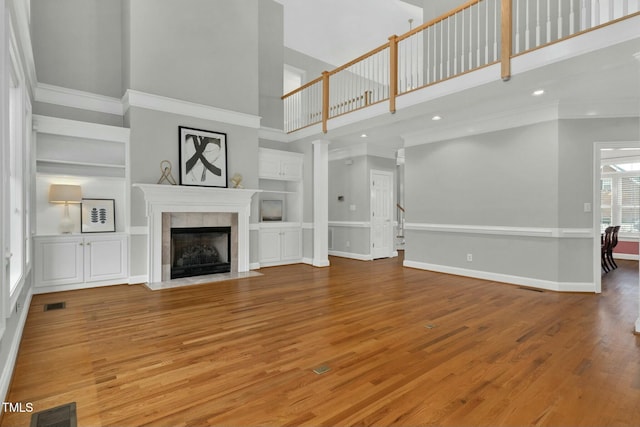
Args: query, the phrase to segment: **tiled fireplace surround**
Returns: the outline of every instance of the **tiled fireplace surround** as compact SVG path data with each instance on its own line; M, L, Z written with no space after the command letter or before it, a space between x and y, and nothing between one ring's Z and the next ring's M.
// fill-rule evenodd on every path
M199 187L147 184L133 184L133 187L142 190L144 196L148 226L148 284L166 282L171 275L166 273L169 267L170 247L169 239L171 227L232 226L232 273L240 273L249 272L249 221L252 197L258 190Z
M207 212L200 213L190 212L185 213L177 212L164 212L162 215L162 281L166 281L170 280L171 274L171 228L178 228L207 227L231 227L231 252L230 256L231 260L231 272L238 272L238 217L237 213L229 213Z

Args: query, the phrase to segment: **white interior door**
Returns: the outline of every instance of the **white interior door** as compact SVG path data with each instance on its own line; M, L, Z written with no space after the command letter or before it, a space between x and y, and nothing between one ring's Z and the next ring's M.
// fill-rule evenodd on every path
M370 177L371 211L371 251L373 259L392 257L393 253L393 172L372 170Z

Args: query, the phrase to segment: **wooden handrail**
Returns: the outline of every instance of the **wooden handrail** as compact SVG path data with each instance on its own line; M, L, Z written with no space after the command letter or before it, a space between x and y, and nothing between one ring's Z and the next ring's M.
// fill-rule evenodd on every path
M471 0L466 3L452 10L417 27L405 33L398 37L398 41L403 40L428 28L462 11L475 5L484 0Z
M398 91L398 38L395 34L389 38L390 54L390 67L389 74L390 78L389 85L389 110L392 114L396 112L396 99Z
M329 72L331 76L337 73L346 69L351 66L368 58L380 52L389 47L389 43L385 43L377 48L364 54L357 58Z
M397 202L396 207L404 213L405 211L405 209L398 203Z
M283 100L309 87L322 81L323 77L321 76L309 82L290 92L281 96L282 101Z

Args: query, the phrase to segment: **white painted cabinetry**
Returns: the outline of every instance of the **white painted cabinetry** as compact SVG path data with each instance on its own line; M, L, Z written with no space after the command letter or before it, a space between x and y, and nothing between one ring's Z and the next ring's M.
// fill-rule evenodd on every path
M128 272L128 239L126 235L118 233L106 235L73 235L39 236L35 237L35 289L36 293L50 292L123 283L127 282Z
M302 231L300 226L279 227L263 226L260 230L260 262L261 266L265 266L278 265L290 263L300 262L302 258Z
M261 192L259 196L260 201L261 219L259 226L259 260L261 266L269 266L302 262L302 200L303 154L260 148L259 153L259 175ZM282 217L280 221L263 221L263 204L264 200L273 205L273 201L281 203L282 211Z

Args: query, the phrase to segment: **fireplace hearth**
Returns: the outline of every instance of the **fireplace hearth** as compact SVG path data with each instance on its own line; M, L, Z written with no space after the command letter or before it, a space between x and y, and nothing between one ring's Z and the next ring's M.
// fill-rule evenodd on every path
M172 279L219 273L226 273L231 271L231 227L191 227L189 228L171 228L171 266L170 275Z

